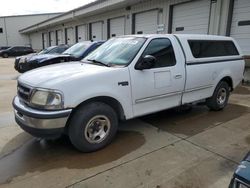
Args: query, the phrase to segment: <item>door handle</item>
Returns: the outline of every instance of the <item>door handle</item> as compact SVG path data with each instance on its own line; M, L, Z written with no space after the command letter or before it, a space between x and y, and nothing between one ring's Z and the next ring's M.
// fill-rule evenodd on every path
M179 79L182 78L182 75L175 75L174 77L175 79Z

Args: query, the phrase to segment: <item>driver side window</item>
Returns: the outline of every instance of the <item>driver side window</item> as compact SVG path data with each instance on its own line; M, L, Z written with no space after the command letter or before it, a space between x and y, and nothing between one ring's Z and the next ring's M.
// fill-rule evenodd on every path
M12 49L11 47L11 51L17 51L18 50L17 47L13 47Z
M143 53L142 57L144 57L147 55L151 55L155 57L156 58L156 62L153 68L158 68L163 67L174 66L176 63L176 61L173 47L170 40L166 38L160 38L158 39L154 39L149 43L147 47Z

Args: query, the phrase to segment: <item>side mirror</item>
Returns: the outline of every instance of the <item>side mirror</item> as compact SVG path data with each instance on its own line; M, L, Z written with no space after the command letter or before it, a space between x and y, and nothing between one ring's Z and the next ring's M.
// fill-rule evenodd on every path
M150 69L150 68L154 67L154 66L156 62L156 58L154 56L150 55L148 55L144 56L141 60L142 61L140 61L135 65L135 69L138 70Z

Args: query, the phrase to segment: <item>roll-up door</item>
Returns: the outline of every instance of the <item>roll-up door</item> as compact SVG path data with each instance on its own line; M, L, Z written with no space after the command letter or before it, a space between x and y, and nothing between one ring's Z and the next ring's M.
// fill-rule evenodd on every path
M199 1L187 2L189 3L178 4L173 6L172 29L172 33L179 33L198 34L208 34L209 22L210 9L210 5L211 1L209 0L197 0Z
M136 34L152 34L157 33L158 21L158 10L149 10L151 11L147 11L140 13L136 13L134 16L134 29L133 33Z
M87 39L87 26L85 25L81 25L76 27L77 28L76 33L77 31L77 41L79 42L88 40Z
M103 22L94 22L96 23L92 23L91 26L91 36L90 38L95 41L100 40L104 39L103 38Z
M56 45L64 44L63 43L63 35L62 30L56 30Z
M242 50L245 55L250 55L250 0L235 0L234 3L234 7L232 20L231 29L231 37L235 38L238 42Z
M114 37L122 35L126 34L125 33L125 17L120 17L118 18L114 18L109 20L109 37Z
M47 47L48 47L47 34L48 33L42 33L43 49Z
M56 45L55 31L54 33L54 31L50 31L49 34L49 46L53 46Z
M74 32L72 27L68 28L66 28L66 34L65 34L67 42L66 40L66 42L67 44L72 45L75 43L74 36Z

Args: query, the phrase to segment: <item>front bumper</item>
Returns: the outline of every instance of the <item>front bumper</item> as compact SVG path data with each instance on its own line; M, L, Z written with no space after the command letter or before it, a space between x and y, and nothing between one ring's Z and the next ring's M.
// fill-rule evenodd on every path
M18 71L22 73L28 71L30 68L28 63L19 63L18 67Z
M54 137L60 135L64 132L64 128L71 113L72 109L60 110L55 111L37 110L29 107L22 102L20 100L18 96L16 96L13 101L13 105L15 114L15 119L22 129L34 136L39 137Z
M32 69L33 68L30 63L24 62L25 63L21 62L22 63L18 62L17 65L15 65L17 71L21 73L27 72L28 71Z

